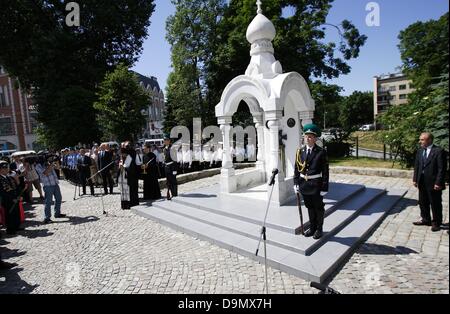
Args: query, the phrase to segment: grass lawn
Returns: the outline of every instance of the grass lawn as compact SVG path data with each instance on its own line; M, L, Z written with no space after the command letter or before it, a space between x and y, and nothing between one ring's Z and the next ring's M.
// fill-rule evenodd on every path
M377 139L377 134L379 134L380 133L376 131L366 132L361 132L357 131L359 132L355 132L350 136L355 137L359 137L359 144L360 148L370 149L372 150L383 151L383 143Z
M330 166L334 166L355 167L378 168L384 168L404 170L409 170L411 169L402 168L398 162L393 166L393 161L387 161L376 159L362 157L358 159L355 157L347 157L349 158L330 159Z

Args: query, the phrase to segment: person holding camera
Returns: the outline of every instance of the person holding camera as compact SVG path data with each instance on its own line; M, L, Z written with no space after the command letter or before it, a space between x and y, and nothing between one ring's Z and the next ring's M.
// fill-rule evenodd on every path
M36 170L40 177L43 187L45 195L45 215L44 224L51 223L51 208L53 197L55 198L54 217L57 219L67 217L63 214L61 212L62 197L56 172L55 171L55 165L52 159L53 157L46 157L36 166Z
M327 152L316 144L321 135L321 131L315 124L309 124L304 127L305 140L306 146L302 149L298 149L296 157L294 181L294 187L296 194L301 193L303 197L306 206L308 210L310 222L310 228L305 234L306 237L312 237L316 240L320 239L323 235L323 229L325 210L325 206L321 192L328 192L329 186L329 166Z

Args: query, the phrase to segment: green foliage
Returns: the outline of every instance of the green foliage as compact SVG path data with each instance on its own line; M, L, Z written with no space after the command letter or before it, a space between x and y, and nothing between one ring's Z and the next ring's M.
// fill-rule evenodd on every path
M171 0L176 8L175 14L169 17L166 27L167 31L167 39L171 46L173 71L170 75L168 80L165 125L165 132L169 133L172 127L179 125L191 127L193 118L200 117L205 125L214 124L214 102L210 102L205 87L206 74L205 65L209 63L215 51L218 39L216 34L218 26L217 19L223 14L224 0Z
M89 141L100 136L93 106L97 86L103 79L106 73L120 63L131 65L135 62L142 51L143 42L147 36L147 31L154 8L154 0L80 0L80 27L68 27L64 21L69 12L65 10L66 1L56 0L17 0L1 6L0 15L0 41L2 45L0 52L0 62L11 75L18 78L22 87L28 89L38 104L41 139L50 147L58 148Z
M449 120L448 103L449 66L448 61L449 52L448 47L448 12L436 21L432 20L425 23L417 22L401 32L399 37L401 42L399 46L402 56L404 72L413 80L417 91L410 95L408 104L391 108L379 118L379 122L387 128L381 134L381 139L385 144L390 145L394 153L400 157L403 166L413 166L418 144L419 135L423 132L431 132L435 137L435 143L448 151L449 147L448 118Z
M363 92L357 91L347 97L344 97L341 102L340 106L340 110L339 121L345 131L351 133L357 130L361 125L366 124L370 124L373 120L374 113L373 102L373 92Z
M411 25L399 34L400 43L399 46L403 63L403 72L409 76L413 81L415 86L420 92L422 96L426 96L431 90L431 86L438 81L435 80L444 72L448 63L449 31L449 14L447 13L438 20L431 20L427 22L418 22Z
M216 124L214 108L219 101L224 88L234 77L244 74L250 60L250 45L246 38L246 29L256 14L255 0L232 0L228 2L221 0L172 0L176 7L176 13L167 22L168 39L172 46L172 65L174 70L170 77L167 92L167 100L166 132L170 130L170 126L180 124L191 126L191 117L201 117L204 124ZM334 78L350 72L350 67L347 62L358 55L367 38L363 35L348 21L344 21L339 25L328 25L326 21L333 0L265 0L263 6L264 15L271 19L278 31L274 43L276 58L280 60L285 72L297 71L310 83L311 78ZM324 105L320 107L323 114L327 100L332 99L329 110L333 122L337 112L335 103L338 86L317 86L318 94L323 93L322 99ZM325 43L326 31L338 31L342 37L339 43ZM295 13L291 16L285 17L282 10L288 7Z
M343 89L336 85L331 85L318 81L310 84L310 89L312 97L315 101L316 106L315 117L315 123L322 128L341 127L340 120L339 122L340 109L339 109L342 98L339 94Z
M142 111L147 109L151 101L151 97L139 84L138 77L134 73L129 71L127 66L123 65L119 65L114 72L107 74L104 81L100 85L98 94L99 100L94 103L94 108L99 111L98 118L101 124L105 140L117 140L122 142L128 140L136 140L144 127L146 121Z

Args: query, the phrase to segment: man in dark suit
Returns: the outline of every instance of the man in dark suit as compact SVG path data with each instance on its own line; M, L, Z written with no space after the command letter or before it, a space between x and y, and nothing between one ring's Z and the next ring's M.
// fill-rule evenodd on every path
M91 158L88 156L86 156L86 152L84 149L80 149L80 156L78 157L77 164L80 180L82 187L83 191L83 195L86 195L86 185L89 184L91 193L92 196L96 195L95 194L94 187L92 179L90 179L91 175L90 167L91 165Z
M172 152L172 147L171 140L169 136L165 136L164 143L164 147L163 151L164 157L165 175L167 180L167 200L171 200L174 197L178 197L178 185L176 175L177 177L178 166L176 160L172 159L171 150ZM176 154L174 154L174 158L176 158Z
M314 124L304 126L305 142L305 147L297 150L294 179L294 188L296 193L301 193L303 197L306 206L308 210L310 222L310 228L305 234L306 237L312 237L317 240L323 236L323 229L325 210L325 206L321 192L328 192L329 186L329 165L326 151L316 144L317 140L321 135L321 130Z
M106 196L108 193L108 185L110 190L110 194L113 194L114 182L112 177L111 172L114 166L113 160L113 156L112 152L110 152L108 144L102 144L100 147L100 151L98 157L98 167L99 171L102 170L101 175L103 183L104 193Z
M447 170L447 159L446 152L439 147L433 144L434 138L431 133L423 133L420 137L420 143L421 147L417 153L414 172L414 186L419 189L419 203L421 211L421 216L422 220L414 223L417 226L432 226L432 232L440 231L440 227L443 221L442 192L446 188L445 181L445 177ZM432 218L430 213L431 206Z

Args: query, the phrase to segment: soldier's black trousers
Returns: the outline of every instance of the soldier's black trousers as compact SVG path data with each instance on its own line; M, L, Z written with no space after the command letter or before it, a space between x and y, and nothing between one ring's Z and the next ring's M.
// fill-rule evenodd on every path
M313 195L302 195L305 202L305 206L307 207L309 215L310 223L311 224L310 229L314 232L317 230L323 230L324 217L325 213L325 206L323 201L323 197L320 193Z
M178 196L178 186L177 182L176 175L173 174L174 168L175 167L166 166L165 169L165 173L167 181L167 186L168 190L170 190L172 198Z

